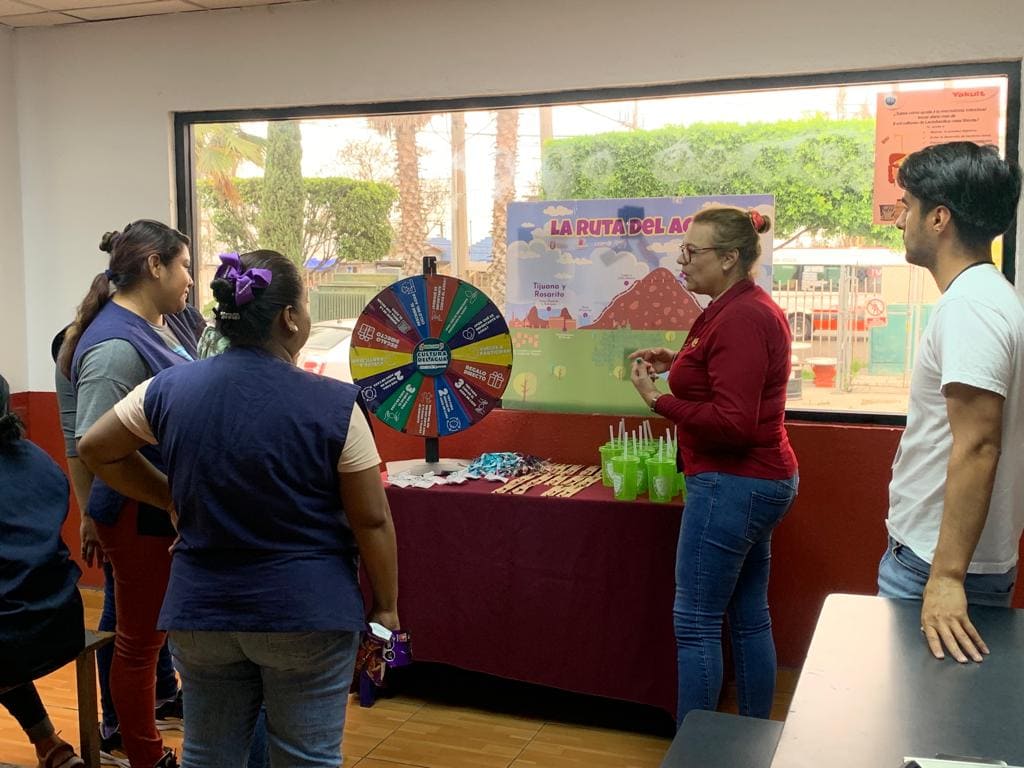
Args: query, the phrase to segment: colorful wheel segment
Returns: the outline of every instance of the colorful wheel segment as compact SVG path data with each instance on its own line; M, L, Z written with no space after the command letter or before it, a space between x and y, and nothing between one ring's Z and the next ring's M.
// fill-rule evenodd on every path
M355 384L360 387L365 404L384 423L401 432L424 437L441 437L455 434L475 424L495 406L510 381L513 353L509 329L499 310L482 291L456 277L423 275L402 279L373 297L360 316L353 332L349 363Z

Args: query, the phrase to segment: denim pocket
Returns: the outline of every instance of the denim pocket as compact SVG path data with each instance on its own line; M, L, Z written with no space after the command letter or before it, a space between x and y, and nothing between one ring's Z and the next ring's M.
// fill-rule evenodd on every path
M195 646L195 633L190 630L170 630L167 636L169 649L173 658L188 658L190 652L194 650Z
M930 565L917 556L914 552L904 545L894 541L890 549L894 560L902 567L924 577L926 581L930 574Z
M756 543L764 538L778 525L788 512L795 496L795 491L785 484L780 483L777 495L771 495L756 491L751 491L746 523L745 538L752 543Z
M266 632L266 642L268 650L281 660L285 660L295 663L307 662L322 654L325 644L329 641L331 633L319 631L307 631L303 632Z
M700 474L690 475L686 475L685 479L688 489L694 486L700 486L707 489L713 489L717 484L719 473L713 472L705 472Z

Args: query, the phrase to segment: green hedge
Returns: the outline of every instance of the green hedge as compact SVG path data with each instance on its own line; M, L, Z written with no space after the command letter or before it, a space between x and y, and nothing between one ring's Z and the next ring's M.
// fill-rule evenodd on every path
M776 237L785 238L806 229L826 237L853 240L862 245L898 246L902 239L894 228L873 226L871 213L874 159L874 121L870 119L833 120L820 116L807 119L766 123L707 123L552 140L545 143L542 154L542 190L545 199L621 198L771 193L776 197Z
M301 261L292 254L284 254L304 264L312 256L337 256L343 260L371 262L384 259L390 251L393 235L389 214L397 198L396 190L387 184L336 177L303 179L304 196L302 229L303 239ZM258 241L258 226L265 184L262 178L234 179L238 195L237 202L229 202L209 181L200 181L197 186L202 205L208 214L215 230L217 239L232 250L247 251L263 246Z

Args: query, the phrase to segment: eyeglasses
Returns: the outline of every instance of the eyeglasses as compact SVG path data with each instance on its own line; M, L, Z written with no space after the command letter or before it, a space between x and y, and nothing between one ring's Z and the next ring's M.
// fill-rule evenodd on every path
M680 248L683 258L683 264L689 264L692 260L694 255L704 252L718 250L717 246L712 246L700 248L696 247L688 243L683 243Z

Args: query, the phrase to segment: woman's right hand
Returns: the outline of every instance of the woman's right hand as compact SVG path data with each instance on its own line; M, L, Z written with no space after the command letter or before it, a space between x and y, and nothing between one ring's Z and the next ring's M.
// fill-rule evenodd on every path
M400 630L400 625L397 610L380 610L375 608L368 613L367 622L376 622L393 631Z
M628 356L631 360L638 359L642 359L651 366L656 373L663 373L669 370L675 357L676 353L666 348L650 348L638 350Z
M81 549L82 558L85 564L90 567L95 566L99 566L106 560L98 535L95 523L91 517L83 516L80 527Z

